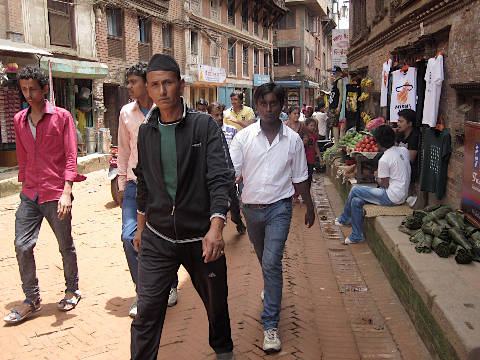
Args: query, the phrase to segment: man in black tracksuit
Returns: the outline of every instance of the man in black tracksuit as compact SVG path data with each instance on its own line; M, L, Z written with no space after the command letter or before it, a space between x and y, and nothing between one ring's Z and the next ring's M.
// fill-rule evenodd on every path
M157 356L171 284L180 265L184 266L190 275L192 281L206 308L209 321L209 343L216 353L218 359L233 359L230 323L227 301L227 274L222 233L230 203L229 191L234 179L234 171L229 165L229 155L224 143L222 131L211 116L187 109L182 96L184 83L180 78L180 70L176 61L168 55L156 54L150 60L147 70L147 89L155 105L144 123L140 127L138 137L138 162L135 172L137 179L138 230L133 241L139 253L138 280L138 313L131 325L131 359L136 360L155 360Z

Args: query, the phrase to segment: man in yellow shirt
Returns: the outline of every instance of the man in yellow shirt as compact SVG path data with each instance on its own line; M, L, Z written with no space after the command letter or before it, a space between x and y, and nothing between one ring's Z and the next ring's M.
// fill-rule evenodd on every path
M244 95L241 91L235 90L230 95L232 107L226 110L224 114L224 123L235 126L239 131L256 121L255 120L255 115L253 109L247 106L243 105L243 101Z

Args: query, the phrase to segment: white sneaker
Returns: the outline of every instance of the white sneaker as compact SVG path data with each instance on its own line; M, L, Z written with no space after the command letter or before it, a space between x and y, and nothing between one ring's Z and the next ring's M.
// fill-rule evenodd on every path
M281 343L277 328L270 328L272 329L265 330L264 333L264 337L263 350L267 353L279 352L281 349Z
M348 237L346 237L344 241L345 246L346 245L359 243L361 241L353 241Z
M178 295L177 290L176 288L171 288L168 300L168 306L171 307L177 304L178 299Z
M264 300L264 290L262 290L260 296L262 303Z
M336 218L335 221L335 225L338 226L346 226L351 227L351 224L344 224L340 222L338 218Z
M135 318L137 314L137 303L138 297L136 296L130 307L129 314L130 317Z

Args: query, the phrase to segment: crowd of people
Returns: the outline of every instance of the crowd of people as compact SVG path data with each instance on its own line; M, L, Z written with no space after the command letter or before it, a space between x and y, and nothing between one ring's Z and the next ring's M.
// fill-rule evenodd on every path
M120 110L118 138L118 202L122 209L121 239L136 295L128 313L133 319L131 327L131 359L156 359L167 308L178 303L178 268L183 264L205 306L209 324L209 343L219 359L234 359L228 305L227 266L224 249L223 231L229 210L239 235L247 232L261 266L264 288L260 295L263 306L261 317L264 333L263 350L268 353L282 350L278 329L283 287L282 258L290 227L293 205L300 195L306 207L305 226L312 227L315 218L310 189L314 168L324 169L317 140L327 138L327 111L337 118L338 108L327 107L322 101L316 108L285 107L285 90L274 83L263 84L255 90L253 102L258 114L244 104L243 93L235 90L230 97L232 106L227 109L224 104L198 99L194 109L189 109L183 97L184 84L178 63L169 55L155 54L148 64L137 63L126 71L127 88L132 101ZM19 168L18 180L23 183L15 224L15 247L25 300L3 319L10 324L20 323L42 308L33 252L43 218L47 219L57 239L63 262L66 287L65 296L57 303L60 311L74 310L81 299L75 247L71 233L72 183L85 180L76 170L77 147L74 122L70 113L44 100L48 90L48 77L39 67L27 66L18 72L19 86L29 106L14 118ZM363 240L360 210L366 202L391 206L404 202L410 179L410 163L418 148L411 147L408 151L395 146L395 133L387 126L377 130L376 138L384 153L378 165L378 189L353 187L342 214L337 220L338 225L353 225L353 233L345 242L351 243ZM399 141L414 144L416 134L411 129L412 114L405 112L399 121Z

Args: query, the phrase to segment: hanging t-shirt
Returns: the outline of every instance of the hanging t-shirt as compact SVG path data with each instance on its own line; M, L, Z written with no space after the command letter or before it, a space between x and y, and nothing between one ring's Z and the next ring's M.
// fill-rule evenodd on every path
M329 106L330 109L335 109L338 107L340 96L340 90L338 86L339 80L343 79L341 78L337 78L332 84L330 93Z
M343 98L342 106L339 118L340 121L342 121L346 119L345 108L346 97L344 95ZM343 94L346 94L346 87L350 82L349 78L348 77L344 77L343 79L342 77L343 87Z
M409 109L416 110L416 68L410 66L407 71L398 70L392 73L392 89L390 109L390 122L398 122L398 112L404 109Z
M400 68L397 63L397 65L393 64L391 68L390 67L390 72L388 76L387 95L387 107L389 110L391 106L392 89L392 85L393 73L394 72L400 69ZM386 112L386 120L390 121L390 110Z
M387 61L383 63L382 70L381 89L380 106L383 107L387 106L388 81L389 78L390 68L392 64L392 60L388 59Z
M422 127L422 122L424 105L425 93L426 83L425 78L427 63L426 59L422 59L418 60L415 65L417 69L417 94L416 117L416 124L413 125L417 127Z
M452 150L451 145L451 136L448 130L445 129L441 131L431 128L427 128L425 132L424 143L424 157L421 181L421 190L431 192L436 194L437 199L441 199L445 193L446 188L448 164Z
M353 127L357 127L357 130L360 130L360 111L359 106L360 104L358 100L361 94L361 86L358 84L352 84L354 83L346 85L346 90L345 114L346 120L346 130L347 130Z
M431 127L435 127L437 122L439 102L440 99L442 83L444 79L443 62L443 56L439 55L438 57L429 59L427 65L425 77L426 84L422 123L430 126Z

